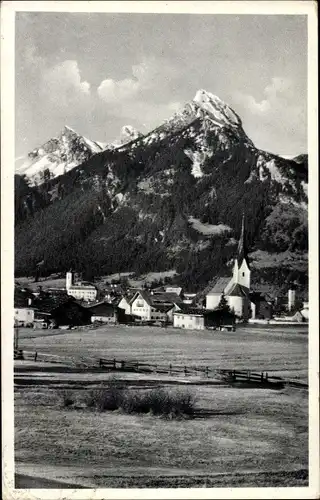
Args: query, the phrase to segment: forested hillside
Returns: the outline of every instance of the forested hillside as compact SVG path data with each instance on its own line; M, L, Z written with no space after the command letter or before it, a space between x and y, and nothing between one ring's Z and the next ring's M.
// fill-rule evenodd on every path
M16 274L21 276L34 271L38 263L43 261L41 273L47 274L72 268L83 272L88 279L113 272L132 271L137 273L175 269L178 274L174 279L190 289L201 289L215 274L227 272L237 244L243 211L246 219L246 244L252 255L253 276L256 281L279 283L284 286L293 280L305 288L307 281L307 253L308 249L307 196L308 169L306 156L288 160L256 149L243 131L241 123L218 122L211 115L198 108L200 104L193 104L195 116L184 112L161 127L115 150L107 150L96 154L77 167L56 178L48 179L38 186L30 186L26 177L16 176L15 208L16 224L15 228L16 242L15 246Z

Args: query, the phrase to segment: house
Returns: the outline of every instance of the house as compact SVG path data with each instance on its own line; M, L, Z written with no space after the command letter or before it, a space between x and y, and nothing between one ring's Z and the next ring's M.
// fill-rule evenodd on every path
M66 275L66 288L67 294L75 298L75 299L87 301L92 302L96 300L98 291L96 287L90 283L86 282L81 282L74 283L74 278L73 274L70 270Z
M182 287L181 287L168 286L164 287L164 292L167 293L173 293L180 297L184 296L183 295L183 291Z
M192 329L201 330L205 330L205 325L204 314L202 310L198 309L191 309L183 311L184 310L177 311L173 313L173 327L178 328Z
M35 313L35 319L43 320L55 326L67 325L74 326L88 324L91 322L91 312L89 309L82 306L72 297L71 297L66 294L64 295L46 296L35 300L35 305L37 309Z
M132 297L133 296L129 297L128 295L123 295L119 303L118 302L118 307L123 310L124 310L126 315L130 315L131 313L131 307L130 300Z
M34 305L34 297L31 291L25 288L15 287L14 292L14 322L15 326L29 326L33 324L34 320L34 314L35 310Z
M167 322L173 319L173 312L175 301L182 302L180 298L175 294L153 294L143 290L139 290L134 295L129 302L131 307L131 315L138 317L143 321L156 321Z
M210 328L216 328L229 327L233 329L235 328L235 317L233 313L220 309L212 310L212 311L190 307L184 304L181 308L173 313L173 327L180 328L202 330Z
M238 246L237 254L234 263L232 278L226 276L217 278L213 286L208 292L206 296L206 310L214 310L219 306L222 296L224 296L230 308L235 314L237 316L246 320L249 318L251 309L250 296L249 298L250 288L250 283L251 271L250 269L244 242L245 238L244 231L244 217L243 215L241 233Z
M89 308L91 315L91 323L97 322L101 322L110 324L114 324L118 323L119 319L119 312L121 315L121 310L117 307L110 303L107 303L103 301L96 304Z
M271 319L273 316L273 305L270 299L268 301L266 296L259 292L253 292L249 294L250 299L251 315L251 319Z

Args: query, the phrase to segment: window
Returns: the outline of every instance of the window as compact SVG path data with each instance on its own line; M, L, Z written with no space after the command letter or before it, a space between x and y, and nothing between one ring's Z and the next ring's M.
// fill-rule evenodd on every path
M242 274L243 278L245 276L245 272L243 272Z

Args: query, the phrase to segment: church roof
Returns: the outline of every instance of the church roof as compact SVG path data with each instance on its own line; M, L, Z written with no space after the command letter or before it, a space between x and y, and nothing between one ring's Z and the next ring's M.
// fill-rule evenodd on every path
M234 296L247 297L249 293L249 289L237 283L235 283L232 287L229 292L225 294L228 296Z
M226 290L225 289L229 283L231 278L229 277L218 277L217 280L214 285L213 288L211 288L207 295L216 294L220 294L224 292Z

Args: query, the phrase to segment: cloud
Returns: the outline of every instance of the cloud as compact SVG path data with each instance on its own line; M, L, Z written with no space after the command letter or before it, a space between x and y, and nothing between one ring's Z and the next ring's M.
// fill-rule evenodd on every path
M145 59L139 64L131 66L131 77L120 80L106 79L101 82L97 90L98 96L105 102L112 104L117 102L120 100L129 100L146 91L150 90L154 85L160 72L157 62L154 58Z
M251 95L245 94L238 92L234 94L237 101L246 105L253 114L259 115L263 115L271 113L292 100L294 96L294 88L293 83L289 78L273 77L270 84L265 87L264 91L265 99L258 101Z
M129 99L135 96L139 90L139 82L135 81L131 79L126 79L119 81L115 81L111 79L103 80L97 90L98 96L105 102L111 104L121 101Z
M90 83L81 79L80 70L77 61L73 60L66 60L52 67L48 68L44 71L42 76L43 92L45 92L50 100L55 102L58 104L67 105L69 102L74 101L84 96L90 96Z
M307 121L307 107L305 101L301 96L301 89L298 88L291 79L280 77L273 77L270 83L263 89L264 99L258 100L250 94L238 92L234 93L234 101L239 107L238 111L243 120L244 124L248 123L248 128L252 128L250 135L254 141L261 141L258 146L263 148L266 136L269 142L269 149L274 144L276 149L285 153L289 152L289 144L295 144L302 148L306 141Z
M170 101L170 85L177 76L177 70L166 60L159 61L154 58L146 58L140 63L131 67L131 74L126 78L121 80L117 80L109 78L103 80L97 88L97 94L100 99L109 106L107 112L122 119L142 122L145 128L156 126L164 120L168 118L181 107L181 103L172 99ZM163 89L161 93L157 92L159 88ZM165 102L162 101L169 96Z

